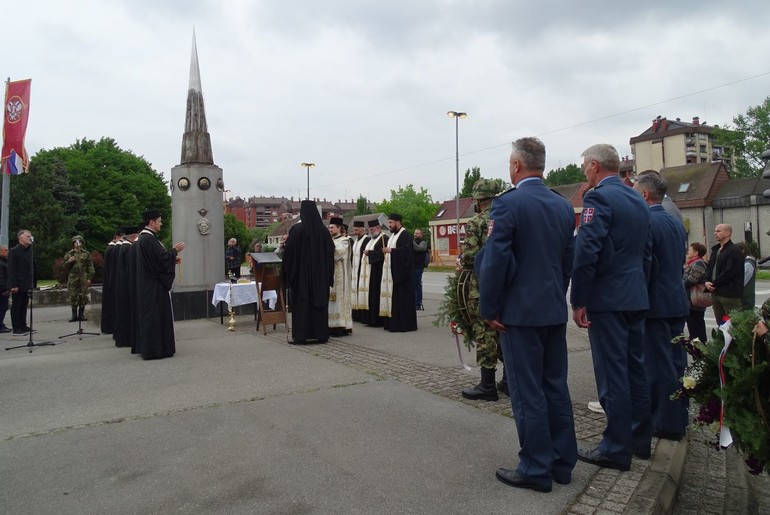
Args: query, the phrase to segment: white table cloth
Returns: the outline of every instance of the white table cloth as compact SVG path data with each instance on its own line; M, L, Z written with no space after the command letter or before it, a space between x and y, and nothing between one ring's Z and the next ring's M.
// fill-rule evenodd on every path
M232 284L233 296L233 307L243 305L257 303L257 283L252 281L247 283L240 283ZM229 291L230 283L225 282L215 284L212 300L212 304L216 306L222 301L230 306L230 298ZM267 302L270 309L274 309L277 301L277 294L275 290L263 291L263 300Z

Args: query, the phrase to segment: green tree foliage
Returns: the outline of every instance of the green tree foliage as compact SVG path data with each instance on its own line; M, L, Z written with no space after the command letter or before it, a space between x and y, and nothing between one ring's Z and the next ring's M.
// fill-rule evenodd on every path
M360 194L356 202L356 209L354 213L354 216L369 214L373 211L370 209L368 199Z
M252 239L251 233L244 223L239 220L231 213L226 213L224 216L224 242L225 248L230 238L236 238L237 244L240 248L243 259L245 260L245 254L249 251L248 247Z
M762 104L748 108L745 115L741 114L733 118L734 127L714 128L713 134L715 145L724 146L728 156L736 155L735 165L730 172L732 178L760 177L764 164L759 156L770 146L770 97L766 97Z
M567 184L572 184L585 182L585 176L581 168L576 164L570 164L565 167L555 169L548 172L544 179L545 184L549 186L555 186Z
M403 217L402 223L410 232L417 228L424 228L428 226L428 223L435 213L437 208L437 204L433 202L431 196L425 188L420 188L420 191L416 191L411 183L404 188L401 187L397 190L391 190L391 196L390 200L384 200L377 205L377 210L386 214L397 213Z
M9 225L12 241L18 228L29 228L35 236L36 259L40 278L52 277L51 264L69 249L71 236L76 232L84 235L87 249L102 251L117 227L139 224L145 209L158 208L164 216L164 227L161 238L170 234L171 222L170 198L163 176L156 172L146 160L122 149L110 137L97 141L83 139L70 146L39 151L30 161L30 173L11 178Z
M77 189L68 183L66 171L60 161L51 161L47 167L41 160L33 158L30 163L29 174L10 177L9 242L11 246L15 245L17 232L22 229L30 230L35 238L34 245L35 259L37 266L36 272L39 279L49 279L53 277L53 263L71 248L71 237L76 225L79 213L71 211L77 207L79 196Z
M464 174L464 178L460 192L460 198L467 198L472 196L472 192L473 186L481 177L480 167L472 167L472 169L467 169Z

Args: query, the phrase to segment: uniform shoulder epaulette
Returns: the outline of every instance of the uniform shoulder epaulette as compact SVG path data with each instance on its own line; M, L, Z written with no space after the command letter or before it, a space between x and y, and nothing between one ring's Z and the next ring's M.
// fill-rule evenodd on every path
M500 197L508 193L516 190L515 186L510 186L510 187L494 196L496 197Z

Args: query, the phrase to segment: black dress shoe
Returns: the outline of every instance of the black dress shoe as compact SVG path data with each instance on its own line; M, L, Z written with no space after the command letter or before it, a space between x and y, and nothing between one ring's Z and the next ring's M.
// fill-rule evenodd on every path
M634 457L635 457L642 460L649 460L651 457L651 452L648 450L644 451L634 451L633 453Z
M653 430L653 437L660 438L658 439L663 439L675 441L680 441L684 437L684 433L672 433L664 431L658 430Z
M551 492L551 486L544 486L534 483L527 479L517 474L514 470L502 468L499 468L496 472L496 476L498 480L510 486L521 488L531 489L540 492Z
M307 340L289 340L288 343L292 345L303 345L307 343Z
M630 464L621 464L610 459L597 448L593 449L578 449L578 459L584 462L596 465L601 467L614 469L622 471L630 471Z
M553 481L561 485L569 485L571 482L571 478L562 478L557 476L553 476Z

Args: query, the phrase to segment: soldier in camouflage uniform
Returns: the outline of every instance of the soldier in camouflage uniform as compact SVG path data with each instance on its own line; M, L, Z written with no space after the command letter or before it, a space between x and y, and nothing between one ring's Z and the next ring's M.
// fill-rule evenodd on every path
M88 299L88 290L95 272L94 266L89 252L83 248L83 237L78 235L72 238L72 242L73 248L65 254L63 266L68 273L68 278L67 285L72 312L72 318L68 321L73 322L80 320L86 321L84 312Z
M473 270L476 256L487 240L489 216L492 198L502 191L502 182L497 180L480 179L473 185L472 196L476 201L478 214L467 222L465 238L462 244L462 252L459 260L460 274L468 274L468 282L466 303L467 313L471 330L471 338L476 344L477 362L481 370L481 381L478 385L464 389L461 394L466 399L495 401L499 398L495 383L496 364L501 358L497 332L485 324L479 313L479 281Z

